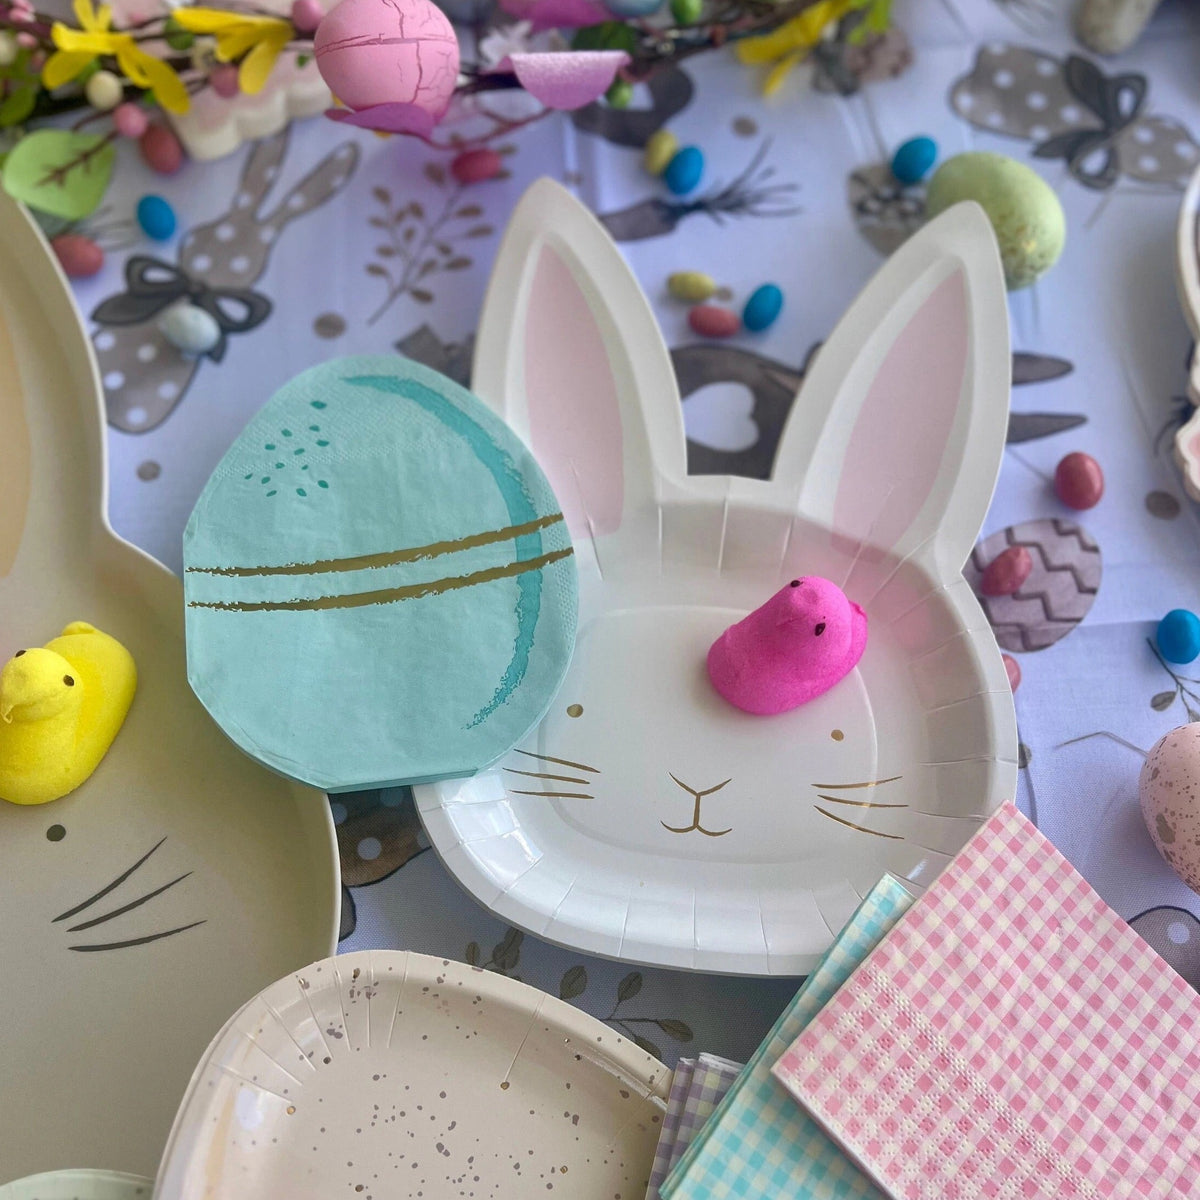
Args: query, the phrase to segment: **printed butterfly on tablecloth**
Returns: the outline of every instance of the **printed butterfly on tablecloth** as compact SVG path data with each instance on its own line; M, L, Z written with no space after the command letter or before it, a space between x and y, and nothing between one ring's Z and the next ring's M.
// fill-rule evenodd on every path
M956 113L981 130L1033 142L1034 157L1063 160L1070 174L1081 184L1096 191L1111 188L1121 175L1150 184L1182 190L1200 158L1200 147L1186 127L1173 117L1147 111L1149 81L1138 73L1105 74L1094 62L1080 55L1070 54L1065 60L1025 47L1001 43L981 47L972 70L953 84L949 102Z

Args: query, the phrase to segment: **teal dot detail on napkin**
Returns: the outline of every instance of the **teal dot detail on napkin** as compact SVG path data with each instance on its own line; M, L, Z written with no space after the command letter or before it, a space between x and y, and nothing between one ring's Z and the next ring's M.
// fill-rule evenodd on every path
M573 651L578 602L575 560L559 502L529 451L510 429L473 395L428 368L401 358L365 357L330 361L285 385L257 415L218 466L197 504L185 535L185 586L189 679L202 702L235 743L273 769L331 792L471 775L518 743L542 718L561 682Z

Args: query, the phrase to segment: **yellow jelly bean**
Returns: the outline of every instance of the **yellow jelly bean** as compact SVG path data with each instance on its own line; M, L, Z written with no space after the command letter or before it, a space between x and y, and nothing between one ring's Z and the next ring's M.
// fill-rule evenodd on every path
M660 177L679 148L678 139L667 129L658 129L648 140L644 148L643 163L645 170L652 175Z
M670 294L677 299L693 304L702 302L713 296L717 290L716 280L703 272L685 271L672 273L668 278L667 284Z

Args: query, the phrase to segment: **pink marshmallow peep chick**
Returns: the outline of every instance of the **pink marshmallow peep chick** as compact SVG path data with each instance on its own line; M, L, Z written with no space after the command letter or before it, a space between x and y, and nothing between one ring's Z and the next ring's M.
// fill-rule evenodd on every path
M858 664L867 643L868 623L865 611L848 599L840 587L826 579L810 576L791 581L759 608L729 628L711 646L707 659L708 674L716 690L730 703L747 712L762 715L778 714L795 708L827 692Z

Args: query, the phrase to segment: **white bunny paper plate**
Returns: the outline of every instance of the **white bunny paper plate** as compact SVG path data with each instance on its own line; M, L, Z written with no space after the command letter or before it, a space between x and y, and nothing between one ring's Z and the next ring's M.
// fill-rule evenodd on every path
M70 621L86 620L125 644L138 664L138 691L124 726L99 767L76 791L52 803L25 807L0 801L0 1182L79 1164L153 1175L175 1105L202 1050L232 1010L277 976L333 949L338 926L338 867L334 832L325 797L272 775L242 755L209 719L186 685L181 584L167 570L113 534L105 514L106 475L100 381L65 280L33 221L0 193L0 655L0 661L57 636Z
M374 951L329 958L282 979L249 1002L216 1036L192 1078L165 1151L155 1194L158 1200L328 1200L332 1197L522 1200L535 1195L590 1200L644 1196L672 1074L664 1065L586 1013L513 979L447 960L396 951Z
M562 690L536 732L489 769L467 780L419 787L416 802L432 843L457 881L498 916L550 941L633 962L729 973L802 974L810 970L867 890L885 870L924 886L1016 786L1016 729L1011 692L994 637L961 573L990 501L1005 439L1009 372L1006 299L993 234L977 206L958 206L915 235L880 271L818 354L792 410L770 481L686 474L681 408L669 358L648 304L616 248L593 218L561 188L542 181L519 204L497 262L481 322L472 387L529 442L563 504L580 563L580 614L576 653ZM869 614L870 637L859 667L825 695L781 716L751 716L727 704L708 682L704 659L713 639L795 577L832 579Z

